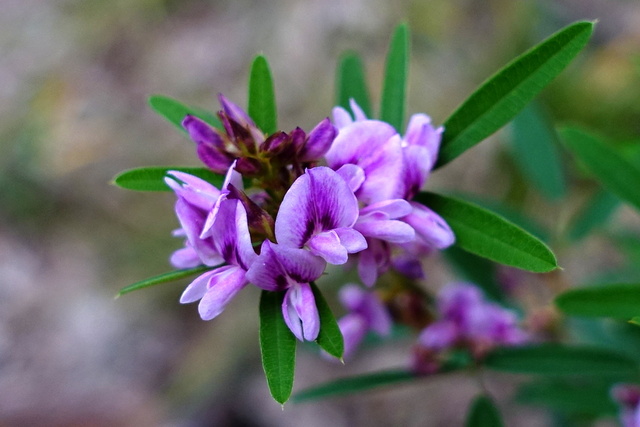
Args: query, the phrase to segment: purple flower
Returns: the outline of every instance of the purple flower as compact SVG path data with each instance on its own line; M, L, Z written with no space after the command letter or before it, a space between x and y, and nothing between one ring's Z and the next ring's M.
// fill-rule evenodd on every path
M623 427L640 427L640 386L633 384L621 384L623 383L614 385L610 392L612 399L618 403L620 407L619 419Z
M331 264L343 264L347 262L348 254L361 251L366 248L366 241L360 232L352 228L358 217L358 205L355 196L341 176L326 166L309 169L295 181L284 197L275 221L275 236L280 245L297 248L308 247L312 253L321 257Z
M470 345L473 352L480 356L489 349L498 345L517 345L526 343L531 337L519 328L517 317L514 312L486 300L480 290L473 285L464 283L454 283L446 286L441 290L437 298L437 308L441 318L425 328L417 340L422 347L432 350L442 351L462 343Z
M175 234L186 237L186 246L172 255L171 261L173 265L179 268L191 267L202 264L213 266L221 264L223 259L210 238L204 239L200 237L207 217L220 197L221 192L216 187L197 177L178 171L169 171L165 181L174 191L178 197L175 206L175 211L182 228ZM200 260L196 264L196 258Z
M182 125L188 133L190 137L196 144L196 152L201 161L209 168L218 173L224 173L229 167L233 161L233 155L227 151L227 137L219 131L195 116L187 115L182 122Z
M390 333L392 323L390 315L375 293L364 291L356 285L350 284L344 286L341 290L339 296L342 305L350 312L338 321L339 326L344 339L344 352L343 356L345 359L351 356L360 344L368 331L373 331L381 336L386 336Z
M223 266L205 273L196 278L185 290L180 299L180 303L188 303L200 300L198 308L202 320L210 320L220 314L231 299L243 288L249 283L246 273L257 257L252 245L247 223L246 213L241 203L236 200L226 200L219 205L218 217L211 230L211 239L215 248L227 264Z
M320 321L310 282L317 280L322 274L326 266L325 261L306 250L273 243L266 239L262 245L260 254L248 271L246 277L253 284L268 291L286 291L282 309L285 322L296 337L300 340L316 340L320 329Z

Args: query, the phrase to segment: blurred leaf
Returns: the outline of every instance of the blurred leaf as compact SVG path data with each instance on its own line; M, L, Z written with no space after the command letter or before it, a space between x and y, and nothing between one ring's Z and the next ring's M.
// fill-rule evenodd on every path
M436 167L442 166L495 132L512 119L549 83L561 72L586 45L593 31L594 23L583 21L572 24L556 33L515 59L482 84L444 123L445 130Z
M408 24L404 23L397 26L391 40L387 57L384 77L380 115L381 120L390 124L395 127L398 132L402 132L405 112L406 94L406 90L409 65L409 53L410 45Z
M569 239L573 241L577 241L585 237L591 232L597 228L605 224L619 205L620 201L616 196L605 190L600 190L591 198L583 209L572 220L570 228L568 232Z
M640 326L640 316L636 316L629 320L629 323L638 326Z
M608 349L624 355L635 360L640 364L640 329L624 321L608 318L570 317L566 319L567 327L567 331L572 339L580 341L582 343Z
M248 114L265 134L270 135L277 131L277 113L274 86L270 69L266 58L262 55L257 55L252 64L249 84L248 105Z
M567 147L595 176L604 187L625 201L633 205L636 209L640 209L640 191L638 191L638 183L640 183L640 168L627 160L612 147L605 143L597 136L581 129L567 127L560 130L561 138Z
M336 320L329 306L315 283L311 283L311 288L313 292L320 319L320 329L317 341L321 348L331 355L341 359L344 351L344 342L343 337Z
M456 245L465 250L496 262L534 272L547 272L558 268L554 254L545 244L532 235L501 217L478 206L462 200L431 193L419 193L414 200L432 209L444 218L456 235Z
M193 268L176 270L158 275L132 284L121 289L115 297L119 297L130 292L145 288L159 284L175 281L211 270L217 268L218 266L200 266Z
M344 108L348 111L351 111L349 101L352 97L369 118L373 117L371 109L371 105L367 87L363 63L360 57L355 53L349 52L342 55L337 69L336 86L336 104Z
M166 96L160 95L153 95L147 100L152 109L178 128L182 132L187 134L186 130L182 127L182 122L187 115L192 115L203 120L212 126L218 128L223 128L218 118L212 113L200 108L185 105L176 100Z
M555 303L558 308L566 314L577 316L628 318L640 315L640 284L611 284L584 288L574 289L564 292L555 298Z
M297 403L325 398L335 396L355 393L387 385L415 380L421 378L409 371L403 370L395 370L393 371L384 371L361 375L347 378L343 378L301 391L294 395L293 401Z
M543 344L530 346L500 348L490 353L484 361L484 365L491 369L515 373L566 376L582 375L587 376L626 376L634 378L638 376L638 366L636 362L618 353L605 349L589 346L571 346L555 344Z
M489 397L485 395L479 395L473 402L470 408L465 424L466 427L500 427L504 425L502 418L497 408Z
M609 391L612 385L612 381L590 381L570 382L558 379L536 381L525 384L518 390L516 397L517 403L543 406L548 409L565 413L596 415L616 415L618 408L610 398Z
M290 398L294 379L296 348L296 339L285 323L282 313L282 307L284 292L271 292L262 290L260 304L260 343L263 367L270 392L272 396L277 402L283 404Z
M168 171L174 170L184 172L198 177L206 181L219 188L223 185L224 176L217 174L206 168L177 166L158 166L156 167L143 167L127 170L120 173L114 177L113 183L122 188L139 191L171 191L171 188L165 183L164 179Z
M514 119L512 123L512 138L513 156L527 180L547 197L551 199L560 199L566 194L566 188L561 161L557 147L557 137L553 128L549 123L538 105L533 102L521 111Z
M501 289L496 280L496 271L495 264L486 259L465 251L454 245L444 251L445 258L451 263L456 272L465 279L479 286L489 298L501 302L505 300Z

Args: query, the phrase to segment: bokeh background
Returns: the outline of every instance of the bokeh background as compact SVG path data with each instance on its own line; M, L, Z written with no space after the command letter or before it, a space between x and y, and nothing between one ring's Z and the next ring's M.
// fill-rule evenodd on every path
M310 128L329 114L334 98L334 71L339 53L352 48L364 55L374 102L378 100L388 38L396 23L407 21L413 32L408 112L427 112L440 124L479 83L519 53L577 19L600 19L588 49L541 95L552 119L580 123L621 142L640 138L640 3L636 0L396 0L220 1L180 0L0 0L0 426L449 426L461 424L470 399L484 386L495 394L510 426L543 426L551 423L547 412L510 403L516 378L490 374L482 385L471 375L452 375L370 393L307 404L279 406L271 400L262 374L257 338L257 290L247 289L212 323L199 320L195 306L176 303L185 283L167 284L113 299L120 287L170 269L167 256L182 243L169 235L176 226L172 194L135 193L116 188L108 182L120 170L143 165L198 165L192 145L145 104L150 94L163 94L215 111L218 92L245 106L248 68L255 53L265 53L274 73L281 128ZM571 183L578 189L572 197L554 204L526 194L506 153L510 150L502 131L432 177L429 188L476 194L509 203L527 199L527 209L551 230L559 231L595 184L589 180ZM402 338L364 352L345 366L328 363L306 347L299 349L296 390L336 377L383 368L406 366L412 338ZM554 246L565 269L561 283L577 283L603 271L619 270L626 261L612 239L597 233L575 245ZM431 261L427 287L437 288L455 276L438 257ZM608 228L639 231L637 215L624 208L615 212ZM553 293L537 293L533 303L543 310ZM524 282L557 281L526 276Z

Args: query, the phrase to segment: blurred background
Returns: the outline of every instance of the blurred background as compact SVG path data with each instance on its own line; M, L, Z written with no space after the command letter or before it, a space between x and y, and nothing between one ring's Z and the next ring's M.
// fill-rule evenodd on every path
M114 175L125 168L149 165L198 165L193 144L149 108L146 102L150 94L165 94L190 104L217 111L216 94L220 92L245 106L248 68L255 53L264 53L270 61L275 81L281 127L286 131L298 126L308 130L329 114L334 101L334 73L339 54L346 49L359 50L365 61L374 104L378 102L388 38L396 24L407 20L413 33L408 112L427 112L440 124L478 84L522 51L577 19L600 19L593 40L573 64L542 94L541 101L552 120L580 123L622 144L640 139L640 3L636 0L399 0L220 1L180 0L0 0L0 426L446 426L461 425L469 400L481 389L476 377L452 375L370 393L281 408L270 397L262 373L257 337L257 291L248 288L213 322L200 321L195 305L181 306L177 301L186 283L166 284L113 299L120 287L169 270L168 256L182 244L169 234L178 225L173 213L173 195L129 192L109 184ZM432 177L429 189L470 193L528 211L551 233L550 244L559 255L564 277L519 275L520 282L577 283L610 270L640 276L611 234L639 232L638 216L626 208L613 209L605 231L569 244L556 237L597 185L585 178L572 181L570 196L552 202L528 191L509 156L508 131L502 131ZM367 349L345 366L321 360L310 348L300 347L295 390L353 373L408 365L412 338L406 337L374 349ZM547 412L511 403L514 377L491 374L483 385L496 394L509 426L550 426ZM430 275L425 286L436 290L456 275L437 258L429 261ZM528 298L543 313L553 293Z

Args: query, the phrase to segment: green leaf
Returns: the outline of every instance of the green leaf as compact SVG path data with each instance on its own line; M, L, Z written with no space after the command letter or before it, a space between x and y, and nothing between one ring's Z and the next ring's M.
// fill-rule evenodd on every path
M262 55L257 55L252 64L249 84L248 105L248 114L254 120L256 124L265 134L269 135L277 132L277 115L274 86L270 69L266 58Z
M445 130L436 167L440 167L454 159L462 153L492 134L515 117L537 94L561 72L586 45L593 31L594 22L577 22L563 29L515 59L486 81L465 101L455 111L444 123Z
M184 172L201 178L219 188L223 185L224 176L217 174L206 168L177 166L158 166L156 167L144 167L127 170L120 173L114 177L113 183L122 188L138 191L171 191L171 188L165 183L164 179L168 171L174 170Z
M223 128L218 118L210 112L197 107L188 106L176 100L166 96L160 95L153 95L147 100L153 110L162 116L176 127L182 132L186 134L186 130L182 126L182 122L186 115L192 115L203 120L212 126L218 128Z
M538 105L534 103L523 109L514 119L512 123L512 143L514 159L527 180L547 197L551 199L560 199L566 194L566 188L561 161L557 147L557 137L553 128L549 123Z
M640 316L636 316L629 320L629 323L638 326L640 326Z
M568 232L568 237L573 241L578 241L585 237L592 231L605 224L621 202L617 197L605 190L600 190L591 198L583 209L572 219L570 228Z
M491 212L469 202L432 193L419 193L414 200L436 211L451 227L456 237L456 245L465 250L472 253L499 263L534 272L547 272L558 268L554 254L544 243L526 231Z
M315 283L311 283L311 287L319 314L321 327L318 335L317 342L321 348L331 355L341 359L344 351L344 342L343 337L336 320L329 306Z
M285 292L276 292L262 291L260 302L260 343L263 367L270 392L273 398L282 405L290 398L294 379L296 347L296 339L285 323L282 314L282 304Z
M598 136L577 128L562 128L560 132L561 138L567 147L595 176L604 187L625 201L633 205L636 209L640 209L640 192L637 185L640 181L640 168L627 160L611 146L603 142Z
M145 288L159 284L175 281L211 270L212 269L217 268L217 266L212 267L210 266L200 266L193 268L176 270L158 275L132 284L121 289L115 297L119 297L130 292Z
M555 302L558 308L566 314L576 316L599 317L629 318L640 315L640 284L637 283L633 284L618 284L604 285L585 288L572 289L556 297Z
M483 363L486 367L496 370L514 373L549 375L560 376L625 376L635 378L638 374L638 367L635 361L616 352L601 348L589 346L569 346L554 344L544 344L536 346L508 347L498 349L489 354Z
M297 403L325 398L335 396L348 394L365 391L375 388L393 384L415 380L420 378L410 371L402 370L393 370L391 371L384 371L361 375L347 378L343 378L301 391L294 395L293 402Z
M532 382L524 385L517 391L516 398L517 403L540 406L563 413L598 416L605 415L615 415L618 409L610 397L609 392L612 385L611 381L588 381L570 382L558 379L545 380Z
M409 64L409 53L410 45L408 25L405 23L398 26L395 30L391 40L387 57L385 70L380 113L380 119L394 126L398 132L402 132L403 122L404 124L406 90Z
M484 395L480 395L473 401L466 420L465 427L500 427L504 425L500 414L497 408L489 397Z
M367 87L363 62L359 56L353 52L346 52L341 58L337 69L336 84L336 105L339 105L349 111L351 111L349 101L352 97L370 119L372 115L370 99Z

